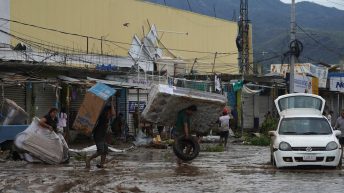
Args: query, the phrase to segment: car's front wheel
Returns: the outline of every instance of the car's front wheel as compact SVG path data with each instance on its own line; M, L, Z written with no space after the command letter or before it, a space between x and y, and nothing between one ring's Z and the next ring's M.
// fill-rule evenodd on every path
M337 166L336 165L336 169L341 170L342 168L342 164L343 154L343 150L342 153L340 157L340 160Z
M272 166L276 167L276 164L275 159L272 152L271 151L270 162L272 165Z

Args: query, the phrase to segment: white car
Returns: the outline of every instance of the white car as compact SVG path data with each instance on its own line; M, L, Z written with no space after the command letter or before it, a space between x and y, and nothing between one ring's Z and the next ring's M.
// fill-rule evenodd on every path
M284 167L305 166L313 165L322 166L329 166L341 168L342 164L342 148L337 137L341 135L341 132L333 129L327 119L322 115L326 101L321 97L313 94L297 93L280 96L275 100L275 104L280 116L279 124L276 131L270 131L269 134L271 138L271 163L278 168Z

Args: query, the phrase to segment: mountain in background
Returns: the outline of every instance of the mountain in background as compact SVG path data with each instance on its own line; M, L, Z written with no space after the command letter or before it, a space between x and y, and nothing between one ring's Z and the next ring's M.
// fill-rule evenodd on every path
M344 11L319 5L311 2L301 2L296 4L296 19L298 27L296 36L303 44L304 50L299 59L300 62L309 62L316 63L323 62L331 64L337 64L344 61ZM256 62L260 60L262 64L281 63L282 54L288 51L288 46L290 39L290 4L285 4L277 0L249 0L249 18L253 27L253 40L254 58ZM240 11L240 0L147 0L153 3L164 4L168 6L190 11L210 16L230 20L238 20ZM267 60L275 56L275 58Z

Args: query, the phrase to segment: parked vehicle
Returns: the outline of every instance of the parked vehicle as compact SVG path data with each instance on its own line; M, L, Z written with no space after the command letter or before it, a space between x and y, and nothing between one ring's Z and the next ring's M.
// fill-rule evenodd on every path
M276 131L270 131L269 134L271 138L271 163L278 168L287 167L312 165L325 166L331 166L341 168L342 164L342 147L338 141L337 137L341 135L341 132L332 128L326 117L322 115L326 101L322 97L312 94L296 93L294 94L288 94L279 97L274 101L280 117L279 123Z

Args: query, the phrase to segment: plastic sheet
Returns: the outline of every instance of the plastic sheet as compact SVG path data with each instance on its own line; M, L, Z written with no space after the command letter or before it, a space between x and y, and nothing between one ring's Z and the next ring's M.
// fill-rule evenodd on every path
M148 137L140 130L135 138L135 141L133 142L135 146L142 146L150 144L153 140L151 137Z
M68 147L66 142L61 134L57 134L54 132L41 127L39 124L39 119L35 117L30 126L26 130L22 132L17 135L15 140L15 144L19 149L27 151L31 156L44 162L50 164L58 164L68 160L69 156L68 155ZM30 162L31 158L26 160ZM27 155L23 157L28 157Z
M93 153L97 151L96 145L94 145L81 149L70 149L68 150L72 153ZM109 151L117 153L121 153L125 151L126 150L115 149L117 148L108 147Z

